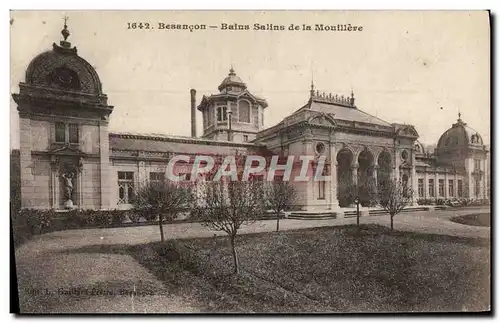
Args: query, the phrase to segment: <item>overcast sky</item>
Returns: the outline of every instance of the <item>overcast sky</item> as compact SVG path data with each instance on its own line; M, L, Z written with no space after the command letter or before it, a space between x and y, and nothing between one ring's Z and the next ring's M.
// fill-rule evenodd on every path
M489 24L487 12L340 12L185 12L147 11L57 12L52 11L30 12L11 12L11 92L19 92L18 82L24 81L24 73L31 59L41 52L51 49L52 43L60 40L64 14L69 17L68 25L71 35L68 40L78 48L78 53L95 67L111 104L115 107L111 116L110 131L149 132L190 136L190 106L189 89L196 88L198 103L202 95L215 93L232 64L251 92L268 100L269 106L265 111L265 127L272 126L307 102L312 74L316 88L322 91L348 95L353 88L358 108L389 122L414 124L424 144L435 144L442 133L456 121L458 111L462 112L462 119L482 135L486 144L490 142L490 71ZM287 30L290 24L326 25L349 24L364 27L362 32L300 31L253 31L253 23L283 25ZM250 30L230 31L208 28L204 31L158 30L158 22L167 23L221 25L221 23L250 25ZM11 144L14 149L19 146L18 117L15 104L11 98ZM126 29L129 22L149 22L155 30ZM201 114L197 114L198 135L201 135Z

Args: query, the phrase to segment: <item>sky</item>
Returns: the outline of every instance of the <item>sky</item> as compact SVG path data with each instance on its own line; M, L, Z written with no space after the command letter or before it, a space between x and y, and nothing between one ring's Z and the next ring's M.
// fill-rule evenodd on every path
M52 48L52 43L60 41L64 15L68 16L69 41L78 48L78 54L89 62L99 74L109 104L114 106L108 130L190 136L190 88L197 89L197 103L203 95L216 94L218 86L227 75L231 66L247 85L250 92L266 99L269 105L265 111L265 127L273 126L307 102L312 78L319 91L348 95L353 89L358 108L389 122L412 124L416 127L422 143L429 145L437 143L440 135L455 123L459 110L465 122L481 134L486 145L490 142L490 36L487 11L277 11L207 11L11 11L11 47L10 93L17 93L28 64L38 54ZM17 105L10 99L11 148L19 148ZM158 24L206 24L220 27L194 31L158 29ZM345 24L364 27L361 32L314 31L314 24L334 25ZM284 25L285 31L253 30L254 23ZM221 23L249 25L249 30L220 30ZM128 23L149 23L154 29L128 29ZM312 31L289 31L289 25L312 25ZM202 115L198 111L197 128L200 137L202 129Z

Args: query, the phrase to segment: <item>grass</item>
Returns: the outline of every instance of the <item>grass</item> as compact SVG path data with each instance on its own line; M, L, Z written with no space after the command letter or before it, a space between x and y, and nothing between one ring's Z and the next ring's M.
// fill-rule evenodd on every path
M477 214L469 214L460 216L452 217L451 220L455 222L467 225L475 226L479 226L490 227L491 225L491 214L489 213L479 213Z
M321 312L468 311L482 311L490 309L490 253L489 242L485 240L436 235L401 232L390 232L385 227L373 225L363 225L359 231L355 226L329 227L274 233L263 233L239 236L237 241L242 273L237 276L232 275L232 257L227 238L221 237L180 240L134 246L101 246L87 247L84 252L95 247L96 252L126 253L131 255L158 278L169 292L188 297L206 312Z

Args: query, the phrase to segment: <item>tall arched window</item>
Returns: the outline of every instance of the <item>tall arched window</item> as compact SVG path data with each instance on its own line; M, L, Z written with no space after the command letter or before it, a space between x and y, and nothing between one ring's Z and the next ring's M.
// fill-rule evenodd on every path
M250 123L250 106L249 102L245 101L239 101L239 121L241 122Z

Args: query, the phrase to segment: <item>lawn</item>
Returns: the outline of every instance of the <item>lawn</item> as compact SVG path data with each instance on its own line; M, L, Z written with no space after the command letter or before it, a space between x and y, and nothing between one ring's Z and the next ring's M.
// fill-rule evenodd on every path
M180 240L134 246L111 246L107 252L124 252L131 255L158 278L170 292L189 298L205 312L310 312L437 311L475 311L488 310L490 302L490 254L489 241L436 235L399 232L390 232L385 227L370 225L358 230L355 226L329 227L274 233L260 233L238 237L238 251L243 272L238 276L232 275L232 256L226 237Z
M451 220L458 223L475 226L481 226L490 227L491 225L491 214L489 213L480 213L476 214L471 214L459 216L452 217Z

